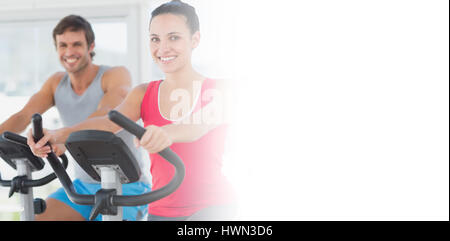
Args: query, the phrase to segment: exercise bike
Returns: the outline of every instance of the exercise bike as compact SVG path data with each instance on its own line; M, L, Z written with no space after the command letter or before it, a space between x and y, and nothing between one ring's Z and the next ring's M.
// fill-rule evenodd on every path
M3 180L0 174L0 186L10 187L9 193L9 197L13 197L14 193L19 193L21 205L23 208L20 214L20 221L33 221L36 213L37 214L44 212L46 208L46 204L44 200L39 198L34 198L33 192L32 188L45 185L49 183L56 178L56 174L52 173L42 178L36 180L32 180L32 173L43 169L45 165L44 161L41 158L34 156L27 144L27 139L24 137L14 133L6 131L0 137L0 157L14 169L17 170L17 176L10 180ZM63 162L63 168L66 169L68 165L68 161L66 156L62 154L61 158Z
M181 184L185 175L185 167L180 157L169 148L162 150L159 154L175 167L175 173L170 182L160 189L139 195L122 195L121 185L138 181L140 177L141 173L138 163L135 158L122 139L110 132L95 130L82 130L70 134L65 144L66 148L75 160L84 170L88 174L95 180L101 182L101 189L97 191L94 195L86 195L77 193L70 178L54 153L48 155L47 159L71 201L81 205L92 205L93 207L89 217L90 220L94 220L100 213L103 221L123 221L122 206L136 206L145 205L163 198L174 192ZM108 115L111 120L140 139L145 132L145 129L116 111L110 111ZM34 114L32 118L33 130L33 136L36 142L43 137L42 118L39 114Z

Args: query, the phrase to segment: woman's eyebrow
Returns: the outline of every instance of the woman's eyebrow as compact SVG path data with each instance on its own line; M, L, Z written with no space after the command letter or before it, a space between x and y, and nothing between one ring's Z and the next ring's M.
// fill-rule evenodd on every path
M179 32L171 32L166 35L180 34L182 33ZM150 35L150 36L154 36L158 37L160 35L153 33L151 34Z

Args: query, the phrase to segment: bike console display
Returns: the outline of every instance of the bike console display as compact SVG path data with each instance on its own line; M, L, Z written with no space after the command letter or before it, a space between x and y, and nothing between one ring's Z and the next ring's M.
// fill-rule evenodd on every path
M141 173L138 163L134 156L120 137L117 136L110 132L95 130L84 130L71 133L66 142L66 147L72 156L83 169L88 174L95 180L100 182L100 167L111 167L116 170L119 175L120 180L122 184L135 182L139 180Z

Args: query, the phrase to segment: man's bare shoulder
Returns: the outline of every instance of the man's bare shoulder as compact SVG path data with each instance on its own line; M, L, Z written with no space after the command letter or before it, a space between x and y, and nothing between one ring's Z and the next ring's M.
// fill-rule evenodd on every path
M107 69L104 73L102 79L102 87L104 91L110 88L118 87L116 86L118 85L123 86L125 85L129 87L131 87L132 84L131 75L129 71L126 67L122 66L117 66Z
M62 72L56 72L50 76L48 80L53 81L55 81L59 83L59 81L63 78L66 73L61 71Z
M44 85L50 87L53 93L54 93L58 85L66 73L64 72L57 72L53 74L52 74L47 80Z
M124 77L130 80L131 80L129 70L124 66L115 66L106 70L104 74L104 77L109 78L113 78Z
M149 83L143 83L141 84L140 84L134 87L132 91L135 94L139 96L144 96L147 89Z

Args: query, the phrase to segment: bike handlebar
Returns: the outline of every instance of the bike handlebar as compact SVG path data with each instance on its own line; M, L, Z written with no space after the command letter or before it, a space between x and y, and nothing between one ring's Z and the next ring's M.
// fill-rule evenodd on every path
M68 192L69 197L72 202L83 205L92 205L95 201L95 196L91 195L82 195L77 193L70 178L67 173L58 160L58 158L53 152L48 154L47 160L51 166L66 192ZM32 116L33 137L36 142L40 140L44 135L42 125L42 118L40 114L37 113Z
M113 196L112 203L118 206L137 206L153 202L158 200L168 195L177 189L182 182L184 178L185 174L185 168L183 163L180 157L168 147L158 153L161 156L175 167L175 175L169 183L163 187L157 190L145 194L133 196ZM134 135L140 140L144 134L146 129L138 125L117 111L113 110L108 113L109 119L129 132Z
M160 155L175 167L175 173L171 181L160 189L139 195L112 195L110 201L110 205L115 206L138 206L147 204L163 198L175 191L181 184L185 175L185 167L180 157L169 148L167 148L158 153ZM95 199L95 195L82 195L77 193L70 178L67 173L61 165L54 153L50 153L47 158L51 166L67 193L72 202L83 205L93 205L96 203ZM146 130L118 112L114 110L108 113L110 120L111 120L140 139L142 137ZM43 137L42 118L38 113L32 116L33 130L33 135L36 141ZM98 214L98 210L93 210L90 219L92 220Z
M37 180L22 179L22 181L21 186L25 188L41 186L45 185L52 181L57 177L54 172L50 174ZM29 148L28 144L27 143L27 138L24 137L20 135L7 131L3 133L3 138L8 141ZM0 185L3 186L7 187L11 187L12 183L12 180L2 180L0 175ZM64 169L66 169L68 165L68 161L67 157L64 154L59 157L62 159L62 164Z

